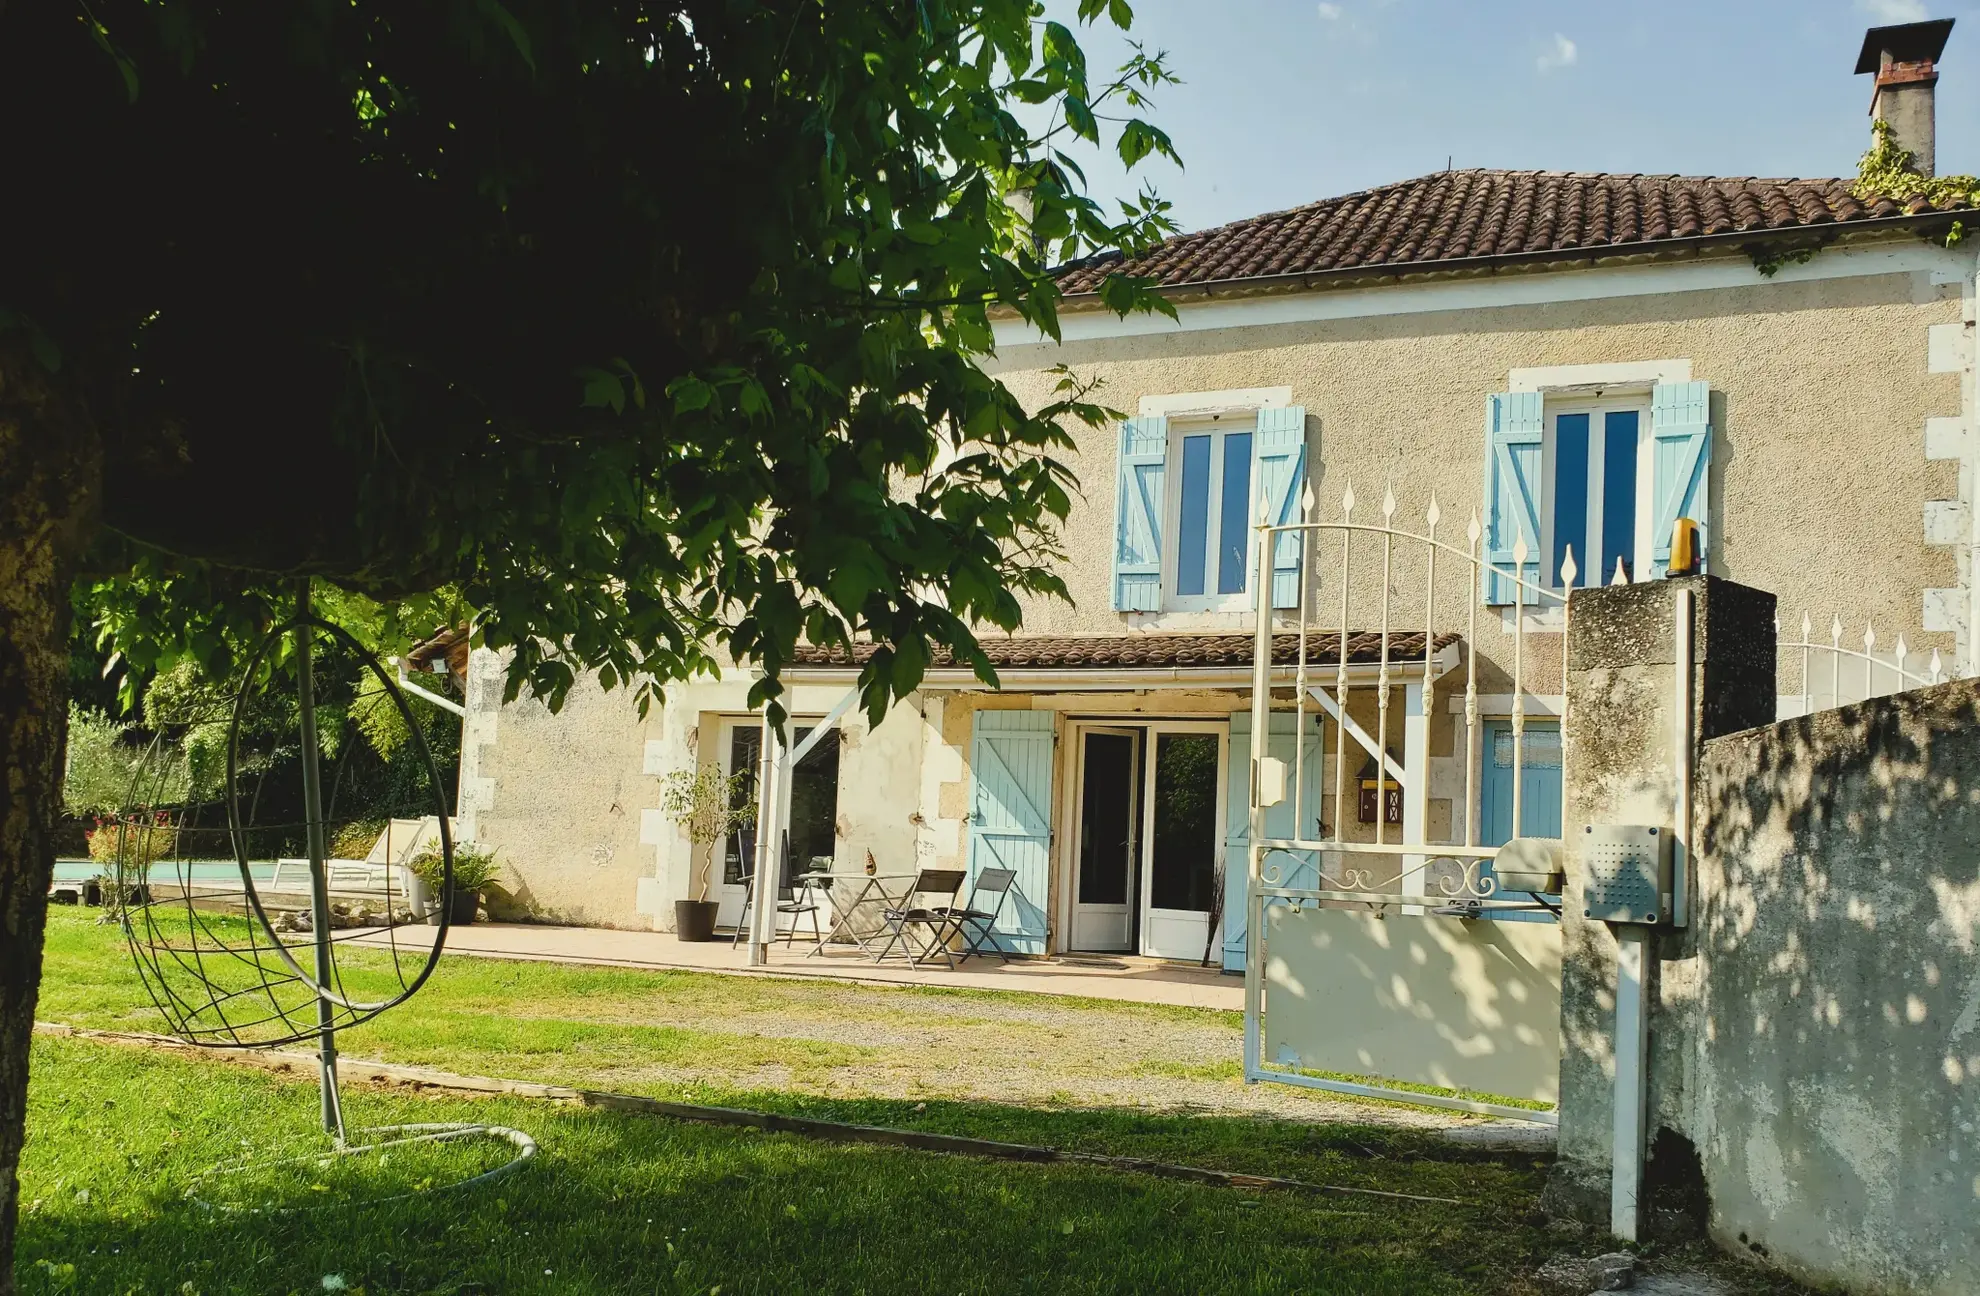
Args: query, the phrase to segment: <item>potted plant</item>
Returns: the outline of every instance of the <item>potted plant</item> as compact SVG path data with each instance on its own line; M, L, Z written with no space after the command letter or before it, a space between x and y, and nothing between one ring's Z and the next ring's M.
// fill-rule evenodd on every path
M448 921L458 926L475 922L481 890L498 877L500 872L493 850L480 847L472 843L456 843L453 853L453 891ZM428 909L427 922L436 926L440 923L439 899L444 881L444 860L438 849L426 849L418 853L410 862L411 870L425 885L434 902Z
M700 860L695 875L695 897L675 902L677 939L686 942L704 942L713 939L719 905L708 897L710 870L717 852L712 848L730 835L755 822L756 807L750 773L744 770L725 777L716 765L705 762L692 769L675 770L663 780L662 809L685 829Z

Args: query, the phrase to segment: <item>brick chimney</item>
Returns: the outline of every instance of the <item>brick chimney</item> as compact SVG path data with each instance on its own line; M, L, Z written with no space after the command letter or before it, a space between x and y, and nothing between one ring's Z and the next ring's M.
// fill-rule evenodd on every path
M1926 176L1935 175L1935 89L1938 78L1936 65L1955 21L1951 18L1872 28L1866 34L1855 72L1876 74L1869 115L1890 124L1897 146L1912 153L1914 166Z

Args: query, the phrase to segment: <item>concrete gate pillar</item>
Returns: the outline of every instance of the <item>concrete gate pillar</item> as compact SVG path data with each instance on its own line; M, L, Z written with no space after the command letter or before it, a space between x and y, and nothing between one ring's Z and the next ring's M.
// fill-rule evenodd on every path
M1603 1225L1610 1222L1618 939L1610 925L1585 919L1580 844L1588 824L1633 824L1674 829L1678 792L1676 610L1680 591L1690 591L1695 601L1690 672L1693 752L1703 740L1775 721L1776 667L1775 595L1716 578L1691 577L1573 591L1569 605L1562 830L1567 854L1563 913L1562 1058L1558 1163L1544 1199L1548 1210ZM1649 942L1649 1092L1646 1140L1666 1128L1692 1138L1686 1100L1696 1018L1687 1007L1696 999L1697 949L1691 931L1657 928ZM1681 851L1673 866L1693 885L1697 874Z

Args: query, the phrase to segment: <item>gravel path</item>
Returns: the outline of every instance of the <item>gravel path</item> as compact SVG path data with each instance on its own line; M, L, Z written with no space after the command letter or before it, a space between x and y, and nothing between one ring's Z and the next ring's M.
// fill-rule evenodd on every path
M587 1003L584 1020L673 1027L725 1040L812 1041L832 1046L833 1062L806 1063L799 1052L745 1067L724 1063L737 1049L710 1049L708 1058L663 1066L640 1065L617 1072L655 1084L702 1082L732 1087L789 1089L836 1097L939 1098L1075 1107L1134 1107L1152 1111L1264 1115L1311 1122L1352 1122L1427 1129L1499 1124L1451 1113L1362 1100L1275 1084L1245 1085L1240 1078L1241 1023L1235 1014L1063 998L929 993L867 985L751 979L748 994L666 995L663 1002Z

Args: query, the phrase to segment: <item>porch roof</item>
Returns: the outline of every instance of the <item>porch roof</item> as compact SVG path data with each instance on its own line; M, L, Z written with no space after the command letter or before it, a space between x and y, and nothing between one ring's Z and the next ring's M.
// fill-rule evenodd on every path
M1197 668L1249 669L1253 665L1254 637L1250 632L1148 632L1107 634L1015 636L982 640L982 648L992 667L1002 670L1117 670ZM804 669L857 669L871 659L876 645L861 642L851 648L800 646L791 665ZM1376 665L1382 660L1382 633L1361 629L1347 634L1347 660L1352 665ZM1308 664L1330 664L1340 661L1341 635L1337 632L1308 631L1305 639ZM1388 660L1392 663L1423 660L1425 633L1418 631L1392 631L1388 637ZM1300 634L1293 631L1272 635L1272 662L1283 666L1298 662ZM936 649L930 666L935 669L969 667L945 649ZM1438 634L1433 650L1441 650L1462 640L1458 633Z

